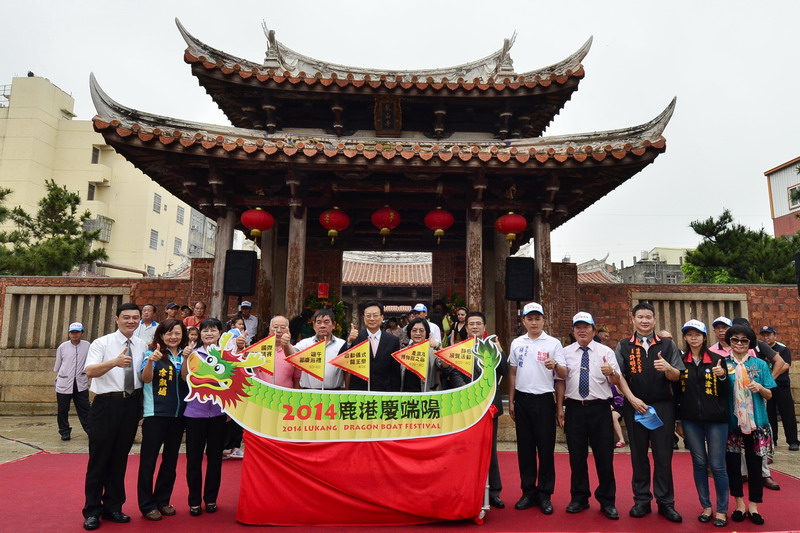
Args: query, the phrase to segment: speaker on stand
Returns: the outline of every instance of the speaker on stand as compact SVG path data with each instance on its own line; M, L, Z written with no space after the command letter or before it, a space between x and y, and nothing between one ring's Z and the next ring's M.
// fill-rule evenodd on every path
M506 291L505 299L516 301L517 311L517 332L521 335L522 327L520 313L520 302L534 300L536 291L537 279L534 259L530 257L517 257L511 256L506 259L505 287Z
M255 251L239 250L226 250L225 265L223 287L223 294L235 296L246 296L254 294L256 287L257 255Z

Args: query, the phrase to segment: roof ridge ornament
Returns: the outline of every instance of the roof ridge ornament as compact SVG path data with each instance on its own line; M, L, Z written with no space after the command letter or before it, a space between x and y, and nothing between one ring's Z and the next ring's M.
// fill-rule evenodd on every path
M263 66L266 68L281 68L284 70L292 72L297 65L297 59L292 63L286 60L282 51L281 46L275 35L275 30L270 30L263 19L262 22L262 29L267 39L267 49Z
M498 55L495 67L492 73L492 77L507 75L512 76L516 74L513 67L513 60L510 55L510 50L516 40L517 32L515 30L511 37L504 39L503 46Z

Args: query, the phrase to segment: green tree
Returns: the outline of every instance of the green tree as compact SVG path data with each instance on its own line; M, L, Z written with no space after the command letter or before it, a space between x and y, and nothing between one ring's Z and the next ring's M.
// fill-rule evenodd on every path
M686 277L684 282L693 283L747 283L770 284L792 284L796 282L793 262L794 254L800 251L800 235L774 238L762 230L756 231L735 223L730 211L726 209L719 218L710 217L707 219L690 222L690 227L703 238L696 250L688 253L682 269Z
M108 259L104 248L91 250L92 241L96 240L100 231L88 232L84 230L84 222L92 217L89 211L78 214L80 196L76 193L68 191L66 187L57 185L54 180L46 180L47 193L38 203L38 212L33 216L18 206L10 209L0 204L0 224L12 221L15 229L0 232L0 273L7 275L42 275L55 276L62 275L85 263L89 263L99 259ZM0 203L4 204L11 190L3 188L0 192Z

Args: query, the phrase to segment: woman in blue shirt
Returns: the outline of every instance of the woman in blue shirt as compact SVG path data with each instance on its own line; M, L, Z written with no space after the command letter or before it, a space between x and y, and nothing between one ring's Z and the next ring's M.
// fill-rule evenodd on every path
M185 325L176 319L167 319L159 324L142 364L141 375L144 387L142 438L138 476L138 501L141 512L149 520L160 520L164 515L171 516L177 512L170 502L176 476L176 466L184 428L183 414L188 387L181 374L184 358L182 351L187 338ZM163 450L161 462L154 487L153 480L157 458L163 444Z
M762 503L763 491L763 483L761 473L762 457L773 455L773 445L771 431L766 408L766 401L773 395L770 389L776 386L769 368L764 361L754 355L757 342L755 334L751 328L742 324L736 324L726 331L725 340L733 349L728 359L730 388L729 399L730 410L729 433L726 458L727 470L730 482L730 492L736 499L736 510L731 514L731 519L736 522L741 522L748 517L755 524L760 525L764 523L764 519L758 512L758 503ZM741 469L741 453L743 449L748 470L749 506L745 507Z

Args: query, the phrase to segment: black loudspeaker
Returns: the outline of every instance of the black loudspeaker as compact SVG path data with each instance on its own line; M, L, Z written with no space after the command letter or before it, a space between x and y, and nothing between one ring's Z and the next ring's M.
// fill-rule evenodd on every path
M525 301L534 300L536 280L535 262L533 258L527 257L508 257L506 260L506 273L505 277L506 299L514 301Z
M794 257L795 268L796 274L796 281L798 288L798 293L800 296L800 253L796 253Z
M233 250L226 251L223 290L224 295L243 296L247 296L255 293L255 288L257 264L257 255L255 251Z

